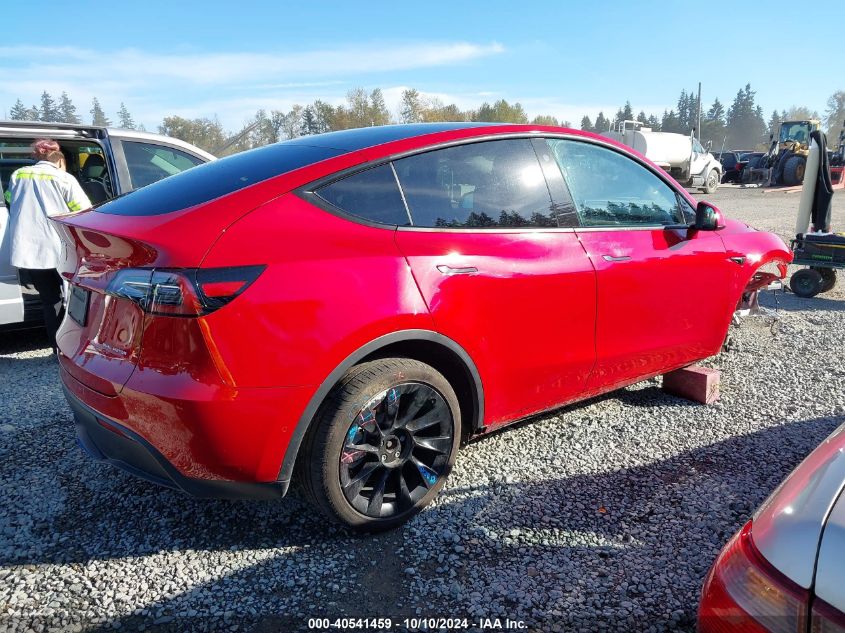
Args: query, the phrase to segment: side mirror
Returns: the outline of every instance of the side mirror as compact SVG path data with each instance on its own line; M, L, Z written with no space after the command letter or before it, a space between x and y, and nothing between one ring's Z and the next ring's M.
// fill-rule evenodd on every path
M722 215L719 209L706 201L702 201L697 204L695 221L693 228L697 230L708 231L717 230L724 227Z

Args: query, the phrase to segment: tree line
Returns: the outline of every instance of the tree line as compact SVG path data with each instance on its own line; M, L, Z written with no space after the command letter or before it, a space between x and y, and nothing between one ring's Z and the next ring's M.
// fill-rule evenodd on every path
M382 91L355 88L347 92L345 103L334 105L319 99L307 105L296 104L289 110L259 110L236 132L227 132L216 117L190 119L177 116L166 116L158 127L159 133L179 138L219 155L225 155L296 137L351 128L400 123L463 121L514 123L573 127L569 121L560 121L552 115L539 115L530 120L522 105L501 99L492 103L484 102L476 109L463 110L455 104L445 104L440 99L426 96L411 87L403 91L397 118L388 110ZM703 143L710 143L713 149L749 149L766 146L770 134L777 135L780 121L795 119L822 119L831 145L835 145L845 122L845 91L837 91L828 100L824 117L804 106L794 106L787 110L774 110L767 119L749 83L737 92L729 108L716 98L710 106L701 108L701 129L696 133ZM580 129L602 134L624 120L636 120L657 131L687 134L698 126L698 99L694 91L682 90L675 106L659 115L641 110L636 115L629 100L610 118L601 111L593 122L589 116L581 118ZM41 96L41 104L27 108L19 98L9 112L11 120L81 123L82 119L69 96L63 91L57 101L45 90ZM121 128L142 129L122 102L114 124ZM95 97L89 111L92 125L110 126L111 122Z
M9 111L10 120L79 124L84 120L78 113L75 105L66 92L62 92L57 102L46 90L42 92L39 105L26 106L19 98ZM95 96L89 111L91 118L91 124L97 126L112 126L112 120L107 117L98 100ZM124 103L121 102L116 121L117 126L126 129L144 129L144 125L136 124Z

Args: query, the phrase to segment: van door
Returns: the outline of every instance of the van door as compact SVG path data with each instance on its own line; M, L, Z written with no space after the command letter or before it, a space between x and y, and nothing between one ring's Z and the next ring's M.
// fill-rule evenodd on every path
M24 307L21 288L18 277L17 269L10 264L10 238L8 230L9 218L9 213L5 203L5 184L0 179L0 325L22 322L24 317Z

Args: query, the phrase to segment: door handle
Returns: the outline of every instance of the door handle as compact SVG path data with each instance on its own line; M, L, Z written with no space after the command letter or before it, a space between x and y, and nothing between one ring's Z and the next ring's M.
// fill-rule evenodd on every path
M443 264L435 266L438 271L445 275L472 274L477 273L478 269L474 266L464 267L452 267L448 265Z
M733 257L729 257L728 259L738 265L742 266L744 263L746 259L744 256L737 256Z
M616 262L627 261L631 260L631 256L614 256L605 254L601 257L606 261L609 262Z

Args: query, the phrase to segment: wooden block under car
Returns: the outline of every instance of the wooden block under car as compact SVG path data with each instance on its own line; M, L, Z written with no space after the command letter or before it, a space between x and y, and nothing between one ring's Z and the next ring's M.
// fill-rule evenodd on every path
M689 366L663 375L662 389L670 394L704 404L710 404L718 400L719 396L720 370L697 366Z

